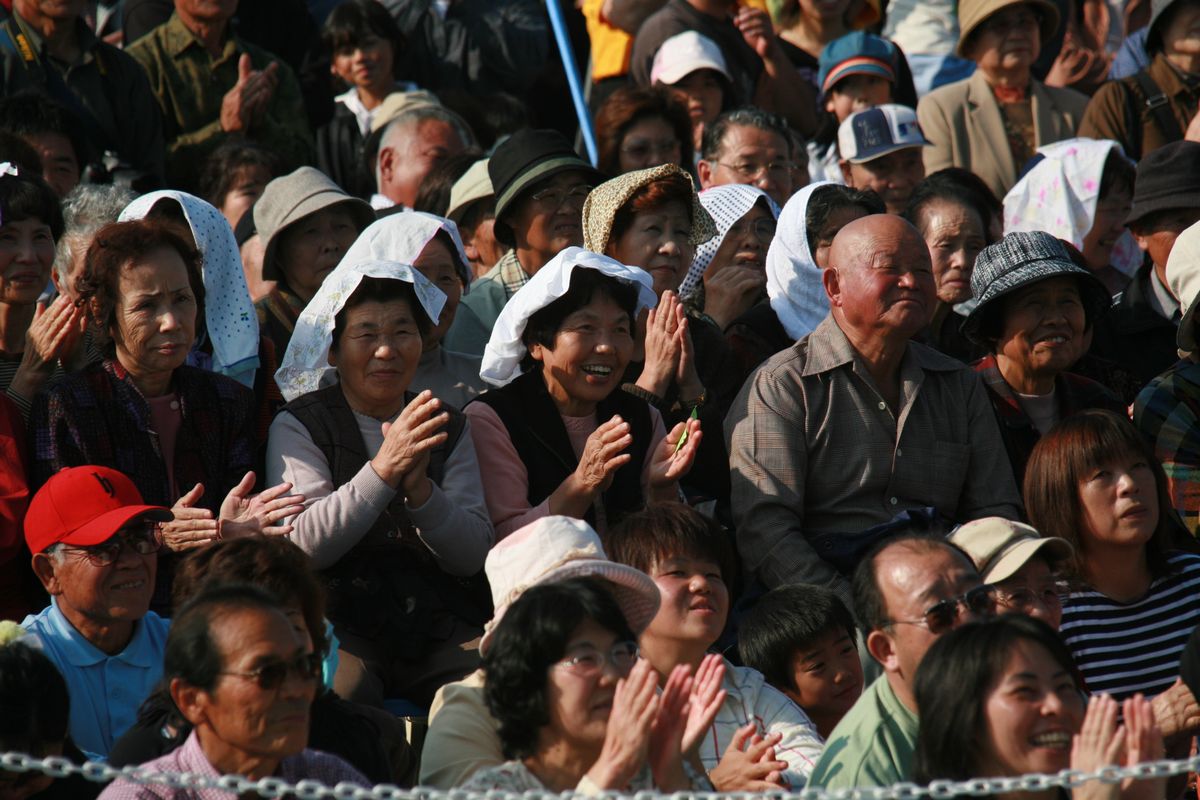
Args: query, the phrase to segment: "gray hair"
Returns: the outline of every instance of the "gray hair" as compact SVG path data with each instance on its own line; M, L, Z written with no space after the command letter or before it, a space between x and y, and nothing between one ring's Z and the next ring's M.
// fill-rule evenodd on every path
M139 195L128 188L115 185L79 184L65 197L62 204L65 226L64 232L57 245L54 267L60 282L66 279L78 247L86 247L96 232L105 225L117 221L121 211Z
M414 127L427 120L441 121L451 126L458 135L465 148L469 149L478 145L469 124L458 114L452 110L441 105L425 104L403 111L385 125L380 136L375 162L375 180L377 189L381 184L381 174L378 155L385 148L393 146L400 137L403 130L410 126Z
M731 127L750 127L779 135L788 147L790 157L794 144L786 122L779 115L754 107L744 107L721 113L711 126L706 126L702 140L701 157L707 161L716 161L722 150L725 137Z

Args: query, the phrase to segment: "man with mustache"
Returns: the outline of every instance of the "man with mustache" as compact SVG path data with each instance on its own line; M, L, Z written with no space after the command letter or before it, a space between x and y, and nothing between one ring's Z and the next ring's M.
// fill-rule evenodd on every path
M896 531L896 517L935 515L959 522L985 516L1017 517L1021 503L984 387L965 365L910 340L926 325L934 307L935 290L929 254L917 229L900 217L885 214L863 217L843 227L833 242L823 280L832 311L813 332L766 362L743 387L724 423L730 452L733 515L744 565L768 588L797 581L829 586L850 603L849 578L864 552Z

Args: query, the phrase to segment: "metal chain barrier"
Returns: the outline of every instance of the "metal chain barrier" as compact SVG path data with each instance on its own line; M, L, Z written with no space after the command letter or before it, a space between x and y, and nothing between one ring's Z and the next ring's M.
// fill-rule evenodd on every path
M80 775L91 781L104 783L119 778L141 785L199 789L220 789L236 794L252 792L262 797L275 798L290 795L305 800L479 800L561 800L573 795L545 792L512 793L496 791L483 793L422 788L403 789L386 783L369 788L343 783L331 787L310 779L291 783L276 778L265 778L255 781L234 774L213 778L192 773L151 772L135 765L117 769L99 761L78 765L63 757L36 758L20 752L0 753L0 770L22 773L34 771L57 778ZM939 780L925 786L901 783L886 787L867 787L827 791L813 788L791 793L782 792L765 794L700 792L677 793L669 795L652 792L639 792L631 796L637 800L730 800L737 798L777 798L789 800L917 800L924 797L942 800L963 796L986 796L1015 791L1033 791L1059 787L1069 789L1095 779L1110 784L1126 780L1163 778L1200 770L1200 756L1187 759L1168 759L1125 767L1110 766L1091 773L1067 769L1055 774L1032 774L1014 777L974 779L962 782Z

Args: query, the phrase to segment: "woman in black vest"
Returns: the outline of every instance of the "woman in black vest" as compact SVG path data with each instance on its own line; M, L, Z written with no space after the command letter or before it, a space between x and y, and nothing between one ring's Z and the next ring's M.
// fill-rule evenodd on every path
M392 696L427 705L437 688L474 670L478 657L460 646L478 635L491 610L472 577L479 574L493 538L480 484L479 468L464 417L426 391L414 396L408 389L422 352L422 337L440 312L446 297L411 267L393 262L369 261L335 269L299 318L284 366L276 376L288 402L271 426L267 458L268 475L285 475L309 488L305 510L294 518L292 540L308 553L324 577L329 594L329 613L341 651L334 686L342 697L375 705Z
M641 309L655 304L651 277L642 270L573 246L559 253L518 291L500 314L484 355L482 378L501 387L483 394L465 408L480 461L489 513L499 538L545 515L562 515L585 519L600 531L617 516L640 508L648 501L678 499L677 480L690 468L699 439L699 421L677 424L668 436L659 413L642 399L620 391L623 372L634 352L634 320Z

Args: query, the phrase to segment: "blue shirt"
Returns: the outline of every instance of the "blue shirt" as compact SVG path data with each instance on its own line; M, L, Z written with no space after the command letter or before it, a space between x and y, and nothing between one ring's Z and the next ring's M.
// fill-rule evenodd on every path
M95 647L65 618L52 597L51 605L38 614L26 616L21 626L39 638L45 655L58 667L66 682L70 700L69 732L73 741L91 759L104 759L118 738L126 732L135 721L138 708L162 677L165 646L169 623L151 611L135 624L133 637L122 652L111 656Z

